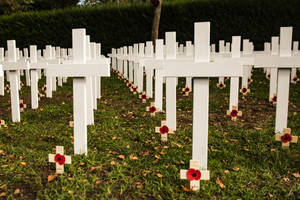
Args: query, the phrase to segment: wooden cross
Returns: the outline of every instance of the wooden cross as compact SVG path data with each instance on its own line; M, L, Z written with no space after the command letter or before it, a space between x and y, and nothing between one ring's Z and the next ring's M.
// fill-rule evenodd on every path
M224 81L219 81L221 82L217 83L217 87L221 89L226 88L226 85L222 82Z
M277 141L281 141L282 143L282 148L286 149L289 148L290 143L297 143L298 141L299 136L292 136L291 133L291 129L289 128L284 128L281 134L275 134L275 140Z
M207 170L208 139L209 99L209 77L241 77L243 73L242 63L233 60L227 59L219 61L210 61L210 22L204 22L202 23L195 23L194 36L195 55L193 60L175 60L177 59L164 60L164 76L169 77L193 77L194 82L193 115L193 135L192 156L192 160L200 160L200 169Z
M155 127L155 131L156 133L160 133L161 135L161 141L166 142L168 138L168 134L174 134L174 131L170 128L167 126L167 122L163 120L162 122L161 120L161 127Z
M139 98L142 99L142 102L145 103L148 101L146 100L150 98L145 94L147 93L143 92L141 92L143 93L139 95Z
M96 76L110 76L110 71L109 66L110 64L109 59L104 60L100 62L92 62L88 63L87 60L86 29L72 29L72 36L73 54L72 61L69 61L62 64L54 64L49 67L48 72L49 75L52 76L73 77L73 96L74 116L73 114L74 122L74 154L87 154L87 118L88 114L87 105L87 94L92 98L91 93L87 93L87 88L92 88L87 86L87 77Z
M20 107L19 94L20 82L19 77L18 70L24 70L29 69L29 67L28 63L23 60L19 62L17 62L17 58L16 41L14 40L9 40L7 41L8 53L8 57L7 61L3 61L2 64L4 70L9 71L10 92L11 96L11 101L12 121L15 122L20 122Z
M277 92L277 86L278 70L275 66L274 68L266 68L269 69L270 79L269 96L269 100L272 100L274 96ZM279 37L272 37L271 40L271 55L278 55L279 51Z
M151 101L150 106L146 107L146 111L149 111L150 112L150 116L155 116L155 113L160 111L159 110L159 109L155 107L155 103L153 101L152 103Z
M240 90L240 92L244 95L242 96L246 96L248 92L249 94L250 90L250 89L245 86L243 86Z
M5 127L6 125L4 120L0 120L0 129L2 125L3 126Z
M23 112L26 107L27 107L26 104L23 103L23 100L20 100L20 112Z
M254 57L255 61L255 67L278 68L278 77L277 100L276 108L275 129L275 133L281 133L284 128L287 128L288 112L289 87L290 81L290 74L291 68L295 68L299 66L300 60L300 56L292 55L291 49L292 41L292 35L293 27L280 27L280 46L279 55L270 55L256 56Z
M194 191L200 190L200 180L209 180L210 178L210 172L207 170L201 170L200 167L200 161L198 160L190 160L190 168L187 170L181 169L180 172L180 178L183 179L188 179L190 182L190 189Z
M137 94L138 90L138 87L134 84L132 84L130 88L131 92L133 92L133 94Z
M268 100L274 104L272 105L275 105L277 101L277 97L276 93L272 94L274 95Z
M63 174L64 172L64 164L71 164L71 156L64 155L64 147L62 146L56 146L56 154L50 154L48 155L48 159L50 163L56 163L56 173L59 174Z
M234 121L236 121L238 116L240 116L238 117L242 116L242 111L238 111L238 110L237 106L232 106L232 109L231 110L227 110L227 115L231 116L231 120Z
M185 88L182 89L182 91L183 91L185 96L188 96L190 92L191 93L192 92L192 88L191 88L187 85L186 84Z

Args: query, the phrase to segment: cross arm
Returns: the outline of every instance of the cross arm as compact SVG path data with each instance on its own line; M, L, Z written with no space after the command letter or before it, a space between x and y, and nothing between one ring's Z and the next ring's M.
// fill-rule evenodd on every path
M300 56L282 57L281 57L277 55L273 56L272 55L268 56L255 56L254 59L254 67L270 67L275 68L273 67L284 68L292 68L299 67L300 65Z
M3 77L3 69L1 63L0 66L0 77Z
M29 62L10 62L6 61L2 63L3 69L4 70L28 70L29 68Z

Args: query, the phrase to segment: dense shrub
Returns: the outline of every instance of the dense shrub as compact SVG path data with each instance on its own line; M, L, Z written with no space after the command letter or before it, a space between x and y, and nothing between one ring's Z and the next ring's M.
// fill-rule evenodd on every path
M98 42L102 43L103 54L109 52L111 48L140 42L144 42L151 39L151 32L153 13L153 7L149 4L137 4L135 5L109 6L98 8L76 8L60 10L38 12L20 13L9 16L4 16L0 17L0 46L6 46L6 40L11 39L16 39L19 47L25 47L31 44L37 44L40 48L48 44L64 47L71 47L71 29L85 27L92 40ZM171 2L167 2L163 5L160 28L160 38L163 38L166 31L177 31L177 41L182 42L188 40L193 40L193 22L202 21L211 21L211 42L216 42L221 39L230 41L232 35L240 35L244 38L248 38L253 41L257 50L262 49L264 42L269 41L271 36L279 35L279 26L294 26L294 40L300 40L300 0L204 0L196 1L188 0L175 3Z

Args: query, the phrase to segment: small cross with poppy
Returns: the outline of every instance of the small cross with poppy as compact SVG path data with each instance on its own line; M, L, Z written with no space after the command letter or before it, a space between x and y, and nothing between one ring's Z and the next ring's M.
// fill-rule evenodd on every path
M268 73L267 75L266 73L266 77L269 81L270 79L270 73Z
M4 120L0 120L0 129L1 127L2 126L7 127Z
M293 76L292 83L296 84L300 79L296 76L294 78Z
M40 102L40 98L45 96L39 92L38 93L38 99Z
M277 103L277 95L275 94L273 94L273 97L270 97L269 101L273 103L273 105Z
M252 83L253 81L249 76L247 82L248 80L248 84Z
M131 92L133 92L133 94L137 94L137 88L138 90L137 85L136 87L133 83L132 86L130 88Z
M20 90L24 85L20 80Z
M157 7L159 5L160 1L158 0L151 0L152 5L155 7Z
M182 91L183 91L185 96L188 96L191 91L192 93L192 89L190 88L186 85L185 88L182 89Z
M59 174L63 174L64 170L64 164L71 164L71 156L64 155L64 147L62 146L56 146L56 154L49 154L48 157L49 162L54 163L56 163L56 173Z
M281 141L282 143L282 148L285 149L289 148L290 143L297 143L298 141L298 137L300 136L292 136L291 133L291 129L289 128L284 128L282 134L275 134L275 140L277 141Z
M139 95L139 98L143 100L141 101L144 103L146 103L147 99L149 99L149 98L146 94L145 92L141 92L143 93Z
M187 170L180 170L180 178L183 179L188 179L190 182L190 189L194 191L196 191L200 189L200 180L208 180L210 179L210 175L208 170L200 170L200 161L196 160L190 160L190 168Z
M127 84L126 82L127 87L131 88L133 84L132 85L132 81L129 80Z
M123 78L123 74L119 73L118 75L118 79L122 80Z
M129 83L129 79L125 78L124 83L127 85Z
M159 111L159 109L155 107L155 103L153 101L152 103L151 101L150 106L146 107L146 111L149 111L151 116L155 116L155 113Z
M42 89L46 94L47 87L45 84L42 88Z
M174 131L168 127L166 121L162 120L164 121L161 121L161 127L156 127L155 130L156 133L161 133L161 140L164 142L166 142L168 137L167 138L168 134L174 134Z
M10 86L7 84L5 87L5 90L8 94L10 91Z
M217 87L221 89L225 88L227 86L222 82L218 83L217 82Z
M243 86L241 90L240 88L240 91L244 96L248 94L247 93L251 92L250 91L250 89L249 89L245 86Z
M26 104L23 103L23 100L20 100L19 107L20 105L20 112L23 112L26 107Z
M232 110L227 110L227 115L230 115L231 116L231 120L234 121L236 121L238 116L240 116L238 117L242 116L242 111L238 111L237 106L232 106Z
M70 127L74 127L74 121L69 121L69 125Z

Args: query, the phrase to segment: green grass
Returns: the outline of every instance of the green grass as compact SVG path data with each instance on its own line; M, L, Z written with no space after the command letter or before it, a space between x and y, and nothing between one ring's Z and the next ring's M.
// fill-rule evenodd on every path
M73 114L72 101L72 82L70 78L62 88L58 87L51 100L43 96L39 110L26 109L21 115L22 123L11 123L9 109L9 94L0 97L1 116L7 123L7 128L1 127L0 132L0 196L4 199L300 199L300 189L299 178L294 177L293 173L299 172L300 160L300 149L299 144L291 144L290 150L283 150L280 143L274 141L274 129L275 107L268 102L268 82L264 77L262 70L254 70L254 82L250 85L251 93L244 99L240 99L240 108L243 112L243 116L236 122L231 122L229 117L225 115L228 105L230 81L225 82L227 86L224 90L216 89L216 79L210 79L210 114L208 167L211 177L210 181L201 181L201 188L199 192L191 192L186 190L189 184L188 180L180 180L179 175L180 169L187 169L191 158L192 124L192 95L185 97L179 91L184 85L183 79L179 79L177 102L177 115L178 129L174 135L170 135L166 143L160 142L160 135L154 131L155 126L159 126L161 120L165 118L165 114L161 113L152 118L145 110L146 106L112 73L111 78L102 78L102 98L98 103L98 108L95 112L95 125L88 127L88 156L73 155L73 129L68 126ZM290 92L289 125L295 135L300 135L300 83L291 86ZM72 155L72 165L65 165L65 173L48 182L47 176L55 174L55 164L48 162L48 153L55 153L55 145L64 145L66 155ZM23 87L20 95L26 103L30 103L30 92L29 87ZM216 182L218 177L226 188L221 188ZM14 194L15 190L20 188L20 193ZM41 88L44 83L44 79L39 83Z

